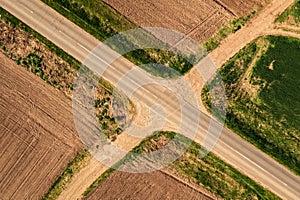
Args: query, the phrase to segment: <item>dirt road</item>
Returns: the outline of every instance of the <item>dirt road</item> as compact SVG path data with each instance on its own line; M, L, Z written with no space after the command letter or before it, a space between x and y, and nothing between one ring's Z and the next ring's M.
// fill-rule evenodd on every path
M247 25L238 31L234 34L230 35L224 40L221 43L219 47L210 53L210 56L213 60L218 68L230 58L236 54L241 49L247 44L259 36L264 35L266 30L268 30L274 26L272 25L277 17L287 8L294 3L294 0L274 0L260 11L258 15L251 20Z

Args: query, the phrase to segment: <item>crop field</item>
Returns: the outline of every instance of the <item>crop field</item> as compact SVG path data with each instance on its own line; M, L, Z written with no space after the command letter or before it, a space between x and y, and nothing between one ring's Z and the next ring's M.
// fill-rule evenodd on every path
M234 18L241 17L249 15L253 11L255 11L265 5L266 1L250 0L251 1L229 0L219 0L221 1L206 0L194 1L196 0L182 1L173 1L163 0L161 1L149 0L142 3L134 0L123 1L113 0L103 0L136 24L142 27L162 27L178 31L187 35L199 42L202 42L210 37L218 30L222 27L228 24L229 21Z
M148 195L150 199L155 199L154 195L158 195L156 199L180 199L181 192L187 195L184 190L190 193L187 199L194 199L196 194L201 200L207 196L214 199L218 198L227 199L278 199L278 197L253 181L230 166L211 153L204 158L200 159L199 154L201 147L200 145L192 142L183 136L179 136L178 147L184 144L191 144L185 153L174 162L167 166L160 172L145 174L129 174L117 171L111 168L99 177L83 194L88 199L94 199L98 196L105 197L105 195L111 199L117 199L117 197L128 197L124 199L141 199L135 197L143 194ZM141 144L134 148L133 152L141 154L157 150L161 148L172 140L176 134L172 132L159 132L139 143ZM116 168L124 163L131 164L131 156L128 156L115 166ZM165 173L170 174L180 181L171 180ZM194 191L183 184L187 183L199 192ZM173 147L171 152L175 152L177 147ZM162 196L167 195L166 191L175 191L167 194L170 196ZM164 185L169 185L167 189ZM163 188L159 187L163 184ZM158 181L154 179L157 177ZM163 181L163 176L165 180Z
M1 93L0 98L0 128L1 148L0 161L1 165L0 174L0 195L2 199L36 199L41 198L68 163L75 155L81 151L83 147L76 133L72 118L71 101L66 98L63 94L44 82L40 78L20 67L0 52L0 58L1 62L0 67L0 89Z
M268 3L269 0L260 1L256 0L241 2L237 0L233 1L217 1L209 0L184 2L184 1L169 2L165 0L160 2L154 1L140 3L131 0L126 2L109 0L105 1L83 0L41 0L46 4L101 41L103 41L121 32L132 29L147 26L162 27L181 32L188 35L199 42L203 42L215 34L222 27L226 28L206 44L202 45L209 51L217 47L222 39L223 39L229 34L241 28L254 13ZM142 68L155 76L160 76L166 78L173 78L179 75L171 72L168 68L169 67L174 69L181 74L186 73L194 66L182 57L177 55L169 51L147 48L133 51L123 56L138 66L144 66L148 63L159 63L168 67L158 68ZM136 41L127 38L120 41L123 45L130 46L134 46ZM146 33L148 38L153 38L153 35L158 37L157 33ZM180 40L168 43L169 46L177 45ZM109 46L113 49L120 52L114 45ZM189 58L194 55L184 55ZM240 9L238 5L243 6ZM232 8L225 7L232 6Z
M300 40L294 38L279 36L268 36L266 37L257 39L242 50L230 60L220 69L220 73L224 81L227 93L227 115L226 122L227 126L255 145L263 151L267 153L299 175L300 173L300 135L299 131L300 123L300 98L299 94L300 58ZM205 88L203 91L203 100L209 109L210 95ZM216 79L213 79L209 84L213 85Z

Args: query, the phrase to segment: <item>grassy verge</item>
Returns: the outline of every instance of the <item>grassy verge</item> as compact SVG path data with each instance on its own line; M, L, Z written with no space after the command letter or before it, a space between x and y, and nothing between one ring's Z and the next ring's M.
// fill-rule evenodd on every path
M256 12L252 12L251 14L245 17L242 17L231 20L228 24L228 25L222 28L206 41L202 43L202 46L209 52L215 49L220 45L221 41L231 34L234 33L240 29L254 16Z
M82 195L85 197L95 188L99 185L107 178L116 170L112 168L111 168L106 171L98 178L92 183L93 184L89 186Z
M0 29L2 33L0 40L0 47L5 54L19 65L23 66L29 71L35 74L49 84L63 92L68 96L71 97L74 82L77 72L81 65L79 62L49 41L3 9L0 8L1 21L0 22L1 26ZM98 87L95 96L95 104L96 116L103 131L110 139L114 140L122 130L114 117L111 108L113 87L109 83L100 78Z
M298 91L300 71L299 47L300 45L300 40L292 38L275 36L269 36L264 38L260 38L247 46L226 63L219 71L224 82L227 95L227 110L226 125L237 133L260 149L274 158L279 162L288 167L298 175L300 175L300 137L299 133L300 121L299 117L300 109L300 97ZM202 98L208 109L210 109L211 95L206 86L203 91ZM209 84L213 87L215 80L214 78Z
M60 175L49 189L49 190L42 198L42 200L53 200L57 198L65 188L67 184L71 181L72 177L82 169L91 157L88 151L84 150L83 153L77 155L67 166L61 175Z
M292 25L299 25L300 23L300 0L296 0L294 4L289 8L282 13L275 21L275 22L282 23L286 23Z
M0 17L1 28L0 47L3 53L20 65L24 67L29 71L35 74L49 84L65 93L68 97L73 87L73 82L76 71L80 68L80 63L48 40L13 16L4 9L0 8L0 12L1 18Z
M104 2L102 1L96 1L90 0L86 1L82 0L41 0L74 23L101 41L103 41L121 32L132 29L139 27L131 22ZM132 62L137 65L152 63L163 64L160 68L145 67L144 69L153 75L157 76L161 76L165 78L173 78L178 77L178 73L168 70L168 66L181 74L183 74L190 70L194 66L187 60L192 55L180 56L175 53L166 50L152 49L140 49L123 55ZM139 46L135 43L134 38L124 38L118 42L120 42L119 48L112 44L108 44L110 47L118 52L122 52L120 48ZM163 46L169 46L162 43L149 33L145 32L144 35L149 40L156 44L160 44Z
M28 26L12 15L2 8L0 8L0 12L1 18L5 20L11 24L15 27L17 27L23 30L37 39L44 44L54 53L65 61L69 63L69 65L78 70L80 66L80 63L74 58L65 52L60 48L55 45L50 41L32 29Z
M180 143L191 144L186 152L177 160L168 166L167 170L169 170L182 178L186 179L205 188L219 196L225 199L279 199L279 198L246 176L242 174L229 165L225 163L213 154L208 154L205 158L201 159L199 157L201 146L191 141L183 136L177 135L180 139L178 144L180 147ZM132 152L141 153L153 151L159 149L174 138L176 134L172 132L160 132L143 141L140 145L133 149ZM86 191L83 195L86 197L92 190L94 188L101 184L114 170L110 169L93 183ZM122 160L117 166L119 166L125 162L130 162L131 158L127 157Z

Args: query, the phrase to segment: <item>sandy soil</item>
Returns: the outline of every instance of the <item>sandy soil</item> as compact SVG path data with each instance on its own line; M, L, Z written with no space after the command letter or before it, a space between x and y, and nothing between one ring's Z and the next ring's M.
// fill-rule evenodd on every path
M160 27L167 28L171 30L175 30L188 35L199 42L201 42L210 37L223 26L227 24L230 19L250 14L251 10L255 10L264 5L266 0L262 1L254 0L245 1L235 0L199 0L201 1L193 0L185 1L179 0L175 1L163 0L160 1L156 0L148 0L141 3L139 1L131 0L126 1L112 0L106 0L104 1L110 5L132 21L142 27Z
M95 160L97 159L92 158L87 165L80 172L76 174L66 188L61 194L58 198L58 200L74 199L78 199L85 190L103 173L109 168Z
M0 98L0 144L1 148L0 157L0 197L3 199L38 199L46 193L55 180L61 173L69 161L83 148L76 133L72 118L71 101L62 93L47 84L38 77L17 65L0 52L0 89L1 93Z
M149 173L139 174L132 174L124 172L116 171L111 175L99 186L93 191L90 194L86 199L91 200L101 199L103 200L118 199L122 200L129 199L135 200L142 199L152 200L161 199L192 199L207 200L211 198L203 194L188 186L183 184L177 180L159 171Z

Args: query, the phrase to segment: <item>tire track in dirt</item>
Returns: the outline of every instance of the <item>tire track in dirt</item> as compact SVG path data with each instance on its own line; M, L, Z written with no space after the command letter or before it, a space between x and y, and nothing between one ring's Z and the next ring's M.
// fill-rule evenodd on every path
M225 5L221 2L217 0L213 0L213 1L225 10L229 13L235 17L237 17L237 14L232 11L232 10L228 8L229 7Z

